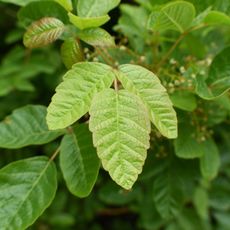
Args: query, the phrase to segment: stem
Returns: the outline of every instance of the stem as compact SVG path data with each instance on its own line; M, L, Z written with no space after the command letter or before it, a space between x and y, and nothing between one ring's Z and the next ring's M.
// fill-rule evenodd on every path
M114 84L114 88L116 92L119 90L118 87L118 82L117 78L115 78L113 84Z
M200 25L192 27L184 32L184 33L181 34L172 46L165 55L159 63L158 62L157 69L158 69L165 63L175 49L183 38L188 34L193 31L197 30L206 26L208 25L204 24L201 24L203 25Z
M49 160L50 162L54 160L60 151L60 145L52 155Z
M95 47L95 49L99 56L101 56L105 62L107 64L111 66L114 66L113 61L112 63L111 59L108 59L104 52L99 48L97 47Z
M106 57L110 60L111 63L113 63L113 66L116 67L116 63L115 65L116 62L113 57L112 57L108 51L108 50L103 47L101 48Z
M173 45L168 51L165 55L157 65L157 69L159 69L167 60L175 49L182 39L186 36L188 32L184 32L184 33L180 35L178 39L177 39Z

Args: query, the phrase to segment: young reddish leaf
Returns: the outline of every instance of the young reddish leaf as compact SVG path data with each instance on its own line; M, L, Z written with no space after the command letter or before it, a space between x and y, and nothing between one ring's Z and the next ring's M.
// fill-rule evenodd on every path
M58 19L51 17L45 17L41 19L37 21L36 21L29 26L25 34L24 33L23 41L24 45L29 48L35 48L47 45L57 40L64 31L64 24Z

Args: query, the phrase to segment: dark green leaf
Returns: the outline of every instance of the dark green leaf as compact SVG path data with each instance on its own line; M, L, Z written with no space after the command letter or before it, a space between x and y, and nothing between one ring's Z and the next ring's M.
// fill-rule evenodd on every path
M139 195L140 195L140 189L136 188L135 188L130 191L123 190L120 186L117 185L113 182L111 181L103 185L99 191L99 199L109 205L125 205L132 202L132 201L137 200Z
M207 152L208 150L208 146L206 143L206 141L197 136L195 127L189 124L187 124L184 122L185 123L181 123L179 126L178 138L175 140L174 144L175 150L175 154L179 157L187 159L190 159L203 156L206 150Z
M73 64L80 62L84 60L84 57L82 49L79 41L73 38L68 38L70 39L65 40L61 47L61 55L63 62L68 70L69 69L73 66Z
M196 80L197 80L196 90L199 96L205 99L209 100L214 99L222 95L227 91L229 90L230 86L230 67L229 63L230 57L230 47L226 48L217 55L214 59L210 67L209 73L206 80L203 76L198 76Z
M108 47L115 46L114 38L106 31L104 29L98 28L90 28L92 29L87 29L83 30L78 33L79 38L85 42L93 46L103 46Z
M180 211L182 207L183 201L183 189L181 185L180 176L176 169L169 165L169 166L161 171L154 181L153 188L153 197L156 207L156 208L162 217L166 219L169 219L177 215Z
M205 150L203 155L200 159L200 165L202 176L206 179L210 180L216 177L218 173L218 170L220 166L220 160L219 153L217 147L215 143L212 139L208 139L204 144L205 144Z
M84 124L78 125L75 129L70 131L70 133L65 135L63 139L61 144L60 161L60 165L64 178L71 193L79 197L85 197L89 195L96 181L100 165L100 162L96 154L96 150L93 146L92 140L92 136L88 129L88 126Z
M18 13L18 18L22 24L26 27L28 26L35 21L36 21L44 17L52 17L56 18L60 20L64 23L68 23L69 20L68 19L67 13L63 7L62 7L57 3L53 1L49 1L41 0L40 1L36 1L32 2L24 7L21 8Z
M179 91L176 91L170 95L170 98L173 104L173 106L186 111L192 111L196 109L197 105L195 95L192 93L191 92L178 90Z
M47 157L36 157L23 160L17 161L10 164L0 170L0 211L1 229L7 229L11 230L20 229L27 229L27 227L34 223L34 222L43 212L50 204L54 198L56 192L57 186L56 169L54 163L50 161Z
M30 145L38 145L47 143L53 140L64 133L63 131L49 131L45 120L46 114L46 107L40 106L27 105L27 106L21 108L16 110L8 117L0 123L0 147L7 148L19 148Z

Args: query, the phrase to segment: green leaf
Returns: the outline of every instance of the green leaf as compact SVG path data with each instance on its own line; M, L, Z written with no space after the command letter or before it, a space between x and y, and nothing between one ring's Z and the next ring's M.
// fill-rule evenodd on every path
M0 170L0 208L1 229L7 229L11 230L20 229L27 229L28 226L32 225L35 221L44 211L50 204L54 198L56 191L57 187L57 183L56 170L54 163L50 161L47 157L34 157L31 158L14 162L6 166Z
M73 9L71 0L55 0L55 1L65 8L67 11L72 11L72 9Z
M230 17L226 14L222 12L216 11L210 11L204 19L204 21L203 22L209 25L220 25L218 24L230 25Z
M192 26L198 26L202 24L204 20L204 18L208 15L211 10L212 7L210 6L196 16L193 21Z
M64 31L65 28L63 23L59 20L55 18L47 17L45 17L31 24L24 35L23 40L24 45L29 48L35 48L47 45L53 42L59 38Z
M187 35L186 35L183 41L183 42L186 46L191 56L194 56L200 59L205 59L207 54L207 47L205 45L205 41L202 41L201 37L191 33Z
M230 225L229 212L224 212L218 211L214 213L215 220L218 222L219 229L222 230L228 230L230 227Z
M152 12L149 18L148 24L148 28L157 31L173 30L178 31L182 33L187 29L188 29L192 22L195 16L195 10L194 5L190 3L185 1L175 1L167 4L160 9Z
M207 219L208 217L208 211L209 201L207 192L204 188L200 187L197 187L195 191L194 198L194 204L198 214L202 219Z
M220 165L220 161L219 152L217 147L214 141L210 138L205 143L205 144L206 147L203 155L200 159L200 167L202 176L206 179L211 180L215 178L217 176Z
M162 170L159 174L154 181L153 188L153 198L156 208L162 217L162 218L167 219L177 215L180 211L182 207L183 201L183 192L180 179L180 175L175 168L168 166L168 167Z
M176 114L173 108L170 100L165 88L161 84L159 79L153 73L146 69L140 66L128 64L119 66L120 73L119 71L118 77L125 89L138 95L142 99L144 103L147 107L150 115L150 118L153 123L161 133L163 135L169 138L177 138L177 121Z
M78 126L68 134L66 134L62 141L61 145L60 160L60 164L63 175L69 189L72 194L79 197L85 197L89 195L96 181L99 172L100 162L98 158L96 153L96 149L94 148L92 140L92 136L88 129L88 126L84 124Z
M166 220L162 219L159 213L156 209L155 205L152 198L152 191L151 187L148 186L144 193L142 191L143 197L139 203L139 210L138 210L140 215L139 220L139 225L140 229L153 230L158 230L164 225L165 221Z
M211 229L207 227L207 221L206 223L202 221L200 217L197 214L191 207L187 207L185 206L181 212L180 215L176 216L178 217L176 218L179 226L178 226L180 230L195 230L193 229L200 230L207 230Z
M68 38L70 39L65 40L61 47L61 55L63 62L65 65L67 69L69 69L71 68L73 64L80 62L84 60L84 56L81 48L80 43L79 41L73 38Z
M139 174L141 173L144 162L146 158L147 150L149 147L149 142L150 124L146 109L141 100L133 94L125 90L116 91L112 89L107 89L95 95L90 110L90 118L89 127L93 134L93 142L95 147L96 145L98 155L102 162L104 169L107 170L114 181L125 189L131 189Z
M90 28L92 29L87 29L83 30L78 33L79 38L85 42L93 46L104 46L108 47L115 46L114 38L106 31L104 29L100 28Z
M209 73L206 79L201 76L197 77L196 80L196 91L199 96L204 99L211 100L216 98L222 95L229 90L230 86L230 67L229 63L230 57L230 47L227 47L218 54L214 59L210 67Z
M179 90L181 91L176 91L170 95L170 98L174 106L180 109L187 111L192 111L196 109L197 105L196 98L194 94L188 91L183 91Z
M210 204L210 205L213 209L225 212L230 209L230 202L229 198L230 190L229 177L225 176L223 177L219 177L215 179L212 183L211 189L209 194ZM227 167L229 168L229 164Z
M114 26L114 28L118 33L122 32L128 39L129 43L134 50L138 51L138 53L142 53L144 49L145 43L144 41L151 40L152 38L150 34L146 29L146 24L148 20L148 18L149 12L142 7L128 4L122 4L121 3L120 8L122 14L118 21L118 24Z
M141 192L140 188L134 188L130 191L127 192L127 191L123 189L115 183L114 182L110 180L99 189L98 194L99 199L105 203L109 205L118 205L116 206L126 205L138 199L139 196Z
M8 53L2 60L2 63L0 67L0 96L4 96L12 91L20 90L21 91L34 91L34 86L29 81L37 76L42 73L44 77L48 75L53 74L54 72L60 64L59 57L58 53L56 51L49 49L46 50L33 52L29 59L26 59L28 54L27 49L17 46L12 49Z
M53 1L46 1L42 0L44 1L38 1L32 2L25 6L20 9L17 16L20 22L23 26L27 27L32 23L44 17L51 17L56 18L60 20L64 23L68 23L69 21L68 16L64 8L57 3Z
M98 27L104 24L110 19L109 15L105 15L96 17L86 18L77 16L69 12L68 14L70 22L74 25L81 30L83 30L89 28Z
M116 7L120 2L120 0L86 0L88 1L82 0L78 0L77 7L77 11L79 16L82 17L88 17L86 18L92 17L96 17L101 16L106 14L112 9Z
M206 146L206 141L200 140L199 136L198 138L197 136L195 127L193 126L189 123L182 122L179 126L178 138L175 140L174 145L175 149L175 153L178 157L187 159L191 159L203 156L205 151L208 151L207 144Z
M58 86L56 90L56 94L53 96L52 101L48 108L47 121L48 125L50 129L55 129L64 128L70 125L76 121L86 113L88 112L93 96L98 92L110 87L112 83L115 76L111 67L107 65L99 63L93 62L89 63L86 62L73 65L72 69L66 73L64 77L64 81Z
M36 0L0 0L0 2L10 3L21 6L25 6L27 4L31 2L38 1ZM43 0L39 0L41 1Z
M37 105L38 106L31 105L27 105L27 106L20 108L16 110L8 117L0 123L0 147L5 148L11 148L9 149L19 148L30 145L38 145L47 143L55 139L64 133L64 131L49 131L45 121L46 113L46 107Z

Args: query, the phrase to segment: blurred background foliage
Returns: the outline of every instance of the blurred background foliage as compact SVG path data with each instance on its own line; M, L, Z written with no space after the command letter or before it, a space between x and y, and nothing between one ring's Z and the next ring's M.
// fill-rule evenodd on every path
M79 199L68 193L59 169L59 183L57 195L52 204L30 229L43 230L53 229L58 230L80 229L100 230L104 229L117 230L141 229L152 230L162 229L169 230L204 230L208 229L223 230L230 230L230 141L230 125L229 121L230 107L229 93L219 99L206 102L196 96L195 110L191 112L177 109L177 114L181 121L191 119L197 124L195 132L202 139L211 132L217 144L221 159L221 165L218 176L212 181L201 178L198 159L183 160L175 156L173 143L163 138L153 129L151 145L143 171L133 189L128 192L122 189L111 180L106 172L101 170L96 184L90 196L84 199ZM30 51L23 47L22 40L24 29L17 17L18 7L10 4L0 3L0 26L1 30L0 43L0 116L1 120L15 109L28 104L37 104L48 105L56 87L66 69L62 63L59 53L60 41L47 47ZM147 66L155 62L158 50L149 50L149 44L162 43L162 52L168 49L178 36L175 32L168 32L162 37L154 37L143 28L141 23L145 20L149 7L157 7L155 5L170 2L166 0L144 0L130 1L121 1L127 4L110 12L111 20L103 27L113 35L114 35L119 46L128 46L127 50L113 48L109 51L112 56L121 63L133 62ZM230 32L229 27L220 27L214 28L205 28L187 36L174 53L170 61L160 73L161 78L169 93L173 94L176 88L183 86L176 84L183 78L190 78L185 84L193 84L191 75L201 71L207 71L207 67L214 56L224 48L230 45ZM35 146L14 150L0 149L0 163L1 167L15 160L37 155L51 155L56 148L60 140L41 146ZM197 12L201 12L211 6L230 15L230 0L189 0L195 5ZM188 126L188 132L183 135L189 135L192 129ZM88 48L84 43L85 49L86 57ZM178 107L185 106L181 101Z

